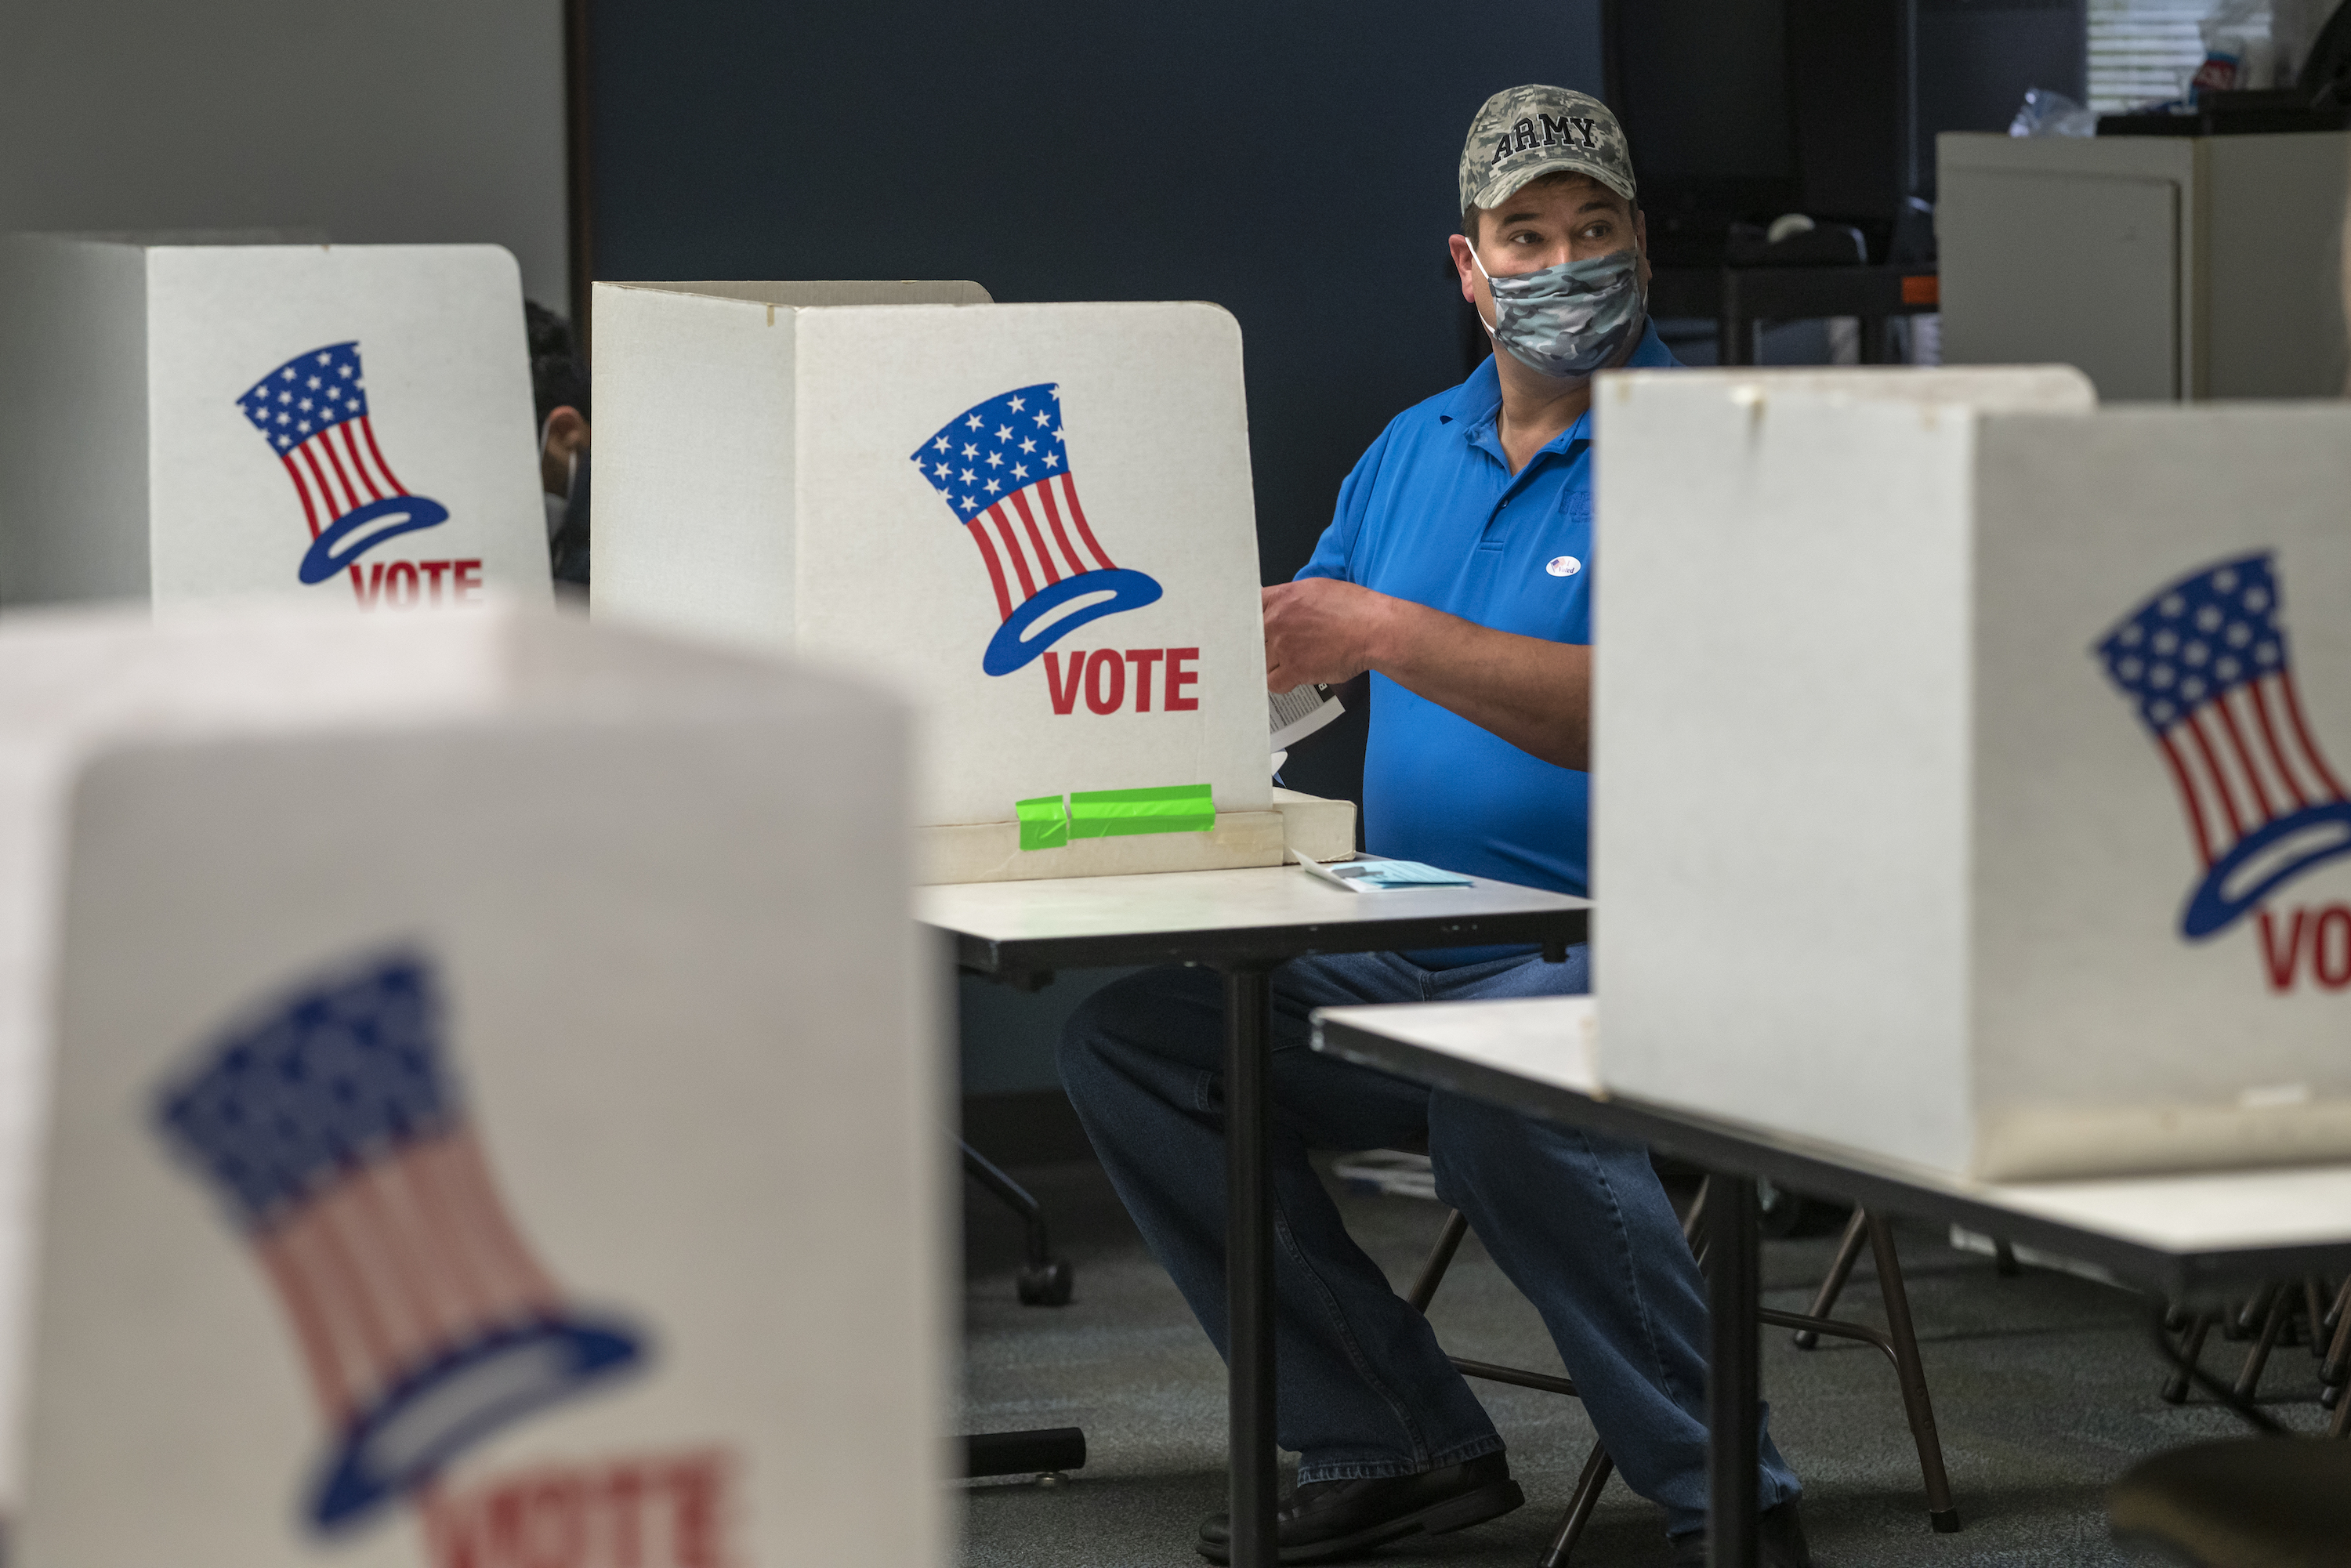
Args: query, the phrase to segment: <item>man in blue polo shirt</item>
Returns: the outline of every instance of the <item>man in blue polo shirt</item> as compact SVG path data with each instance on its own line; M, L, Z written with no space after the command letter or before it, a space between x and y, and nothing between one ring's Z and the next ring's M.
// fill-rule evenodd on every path
M1459 171L1464 232L1449 242L1463 287L1499 348L1465 383L1396 417L1354 468L1312 559L1293 582L1263 591L1269 687L1374 675L1364 822L1374 852L1579 895L1587 891L1593 375L1602 369L1675 363L1646 320L1644 232L1622 129L1595 99L1535 85L1495 94L1474 119ZM1313 1055L1305 1047L1311 1009L1336 1004L1581 993L1588 988L1588 954L1557 966L1519 948L1302 958L1276 973L1273 1080L1279 1441L1301 1454L1296 1490L1278 1515L1281 1562L1340 1561L1401 1536L1460 1530L1520 1505L1498 1433L1425 1322L1353 1241L1307 1159L1308 1149L1428 1145L1440 1198L1461 1210L1498 1263L1541 1312L1607 1450L1632 1488L1664 1506L1677 1563L1705 1560L1704 1287L1646 1152ZM1061 1045L1062 1076L1096 1150L1139 1228L1221 1350L1224 1341L1219 981L1207 970L1148 970L1102 990L1071 1019ZM1767 1563L1806 1568L1797 1480L1764 1435L1760 1488ZM1221 1514L1202 1524L1196 1549L1224 1563L1229 1532Z

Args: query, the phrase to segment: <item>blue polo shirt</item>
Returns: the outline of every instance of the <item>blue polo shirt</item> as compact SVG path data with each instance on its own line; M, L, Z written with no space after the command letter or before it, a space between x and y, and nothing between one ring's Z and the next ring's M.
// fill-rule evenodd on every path
M1463 384L1399 414L1363 456L1343 486L1333 521L1299 577L1333 577L1499 630L1574 645L1590 643L1593 544L1590 413L1511 475L1497 434L1501 393L1491 356ZM1468 873L1577 894L1588 893L1589 775L1545 762L1375 673L1363 802L1367 846L1373 852L1417 861ZM1651 326L1626 363L1633 369L1677 365ZM1447 961L1470 962L1480 954L1460 949Z

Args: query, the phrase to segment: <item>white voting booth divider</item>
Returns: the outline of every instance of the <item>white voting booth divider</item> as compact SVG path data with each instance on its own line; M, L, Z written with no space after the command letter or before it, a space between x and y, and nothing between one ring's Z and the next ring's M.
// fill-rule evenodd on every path
M223 596L291 595L370 609L468 602L492 591L542 602L551 594L518 277L513 257L498 246L192 244L183 237L16 235L0 246L0 603L127 598L163 606Z
M1595 884L1606 913L1596 1051L1608 1088L1977 1178L2018 1179L2344 1158L2351 1145L2351 407L2336 404L2098 408L2079 372L2058 368L1975 371L1626 374L1604 381L1597 401L1608 590L1597 607Z
M899 706L868 687L782 665L496 607L478 612L364 618L300 607L245 613L43 612L0 622L0 1479L15 1568L165 1563L200 1568L687 1568L944 1563L947 1547L942 1100L929 976L904 907L907 727Z
M1284 831L1269 787L1266 699L1239 330L1227 312L1204 304L987 305L975 285L598 284L595 295L598 392L596 612L810 656L894 685L922 707L918 879L954 882L1280 863ZM946 303L861 303L925 295Z

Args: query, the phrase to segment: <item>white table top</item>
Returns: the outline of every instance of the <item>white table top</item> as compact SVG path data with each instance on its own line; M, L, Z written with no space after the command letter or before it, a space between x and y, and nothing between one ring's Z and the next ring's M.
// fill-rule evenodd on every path
M1350 891L1330 885L1296 865L926 886L916 889L915 916L926 925L998 942L1356 925L1374 925L1402 920L1469 918L1590 909L1589 900L1482 879L1468 886Z
M1976 1182L1855 1149L1608 1095L1593 1067L1593 1005L1590 998L1565 997L1496 1001L1353 1006L1318 1010L1317 1022L1338 1024L1514 1077L1729 1134L1746 1143L1851 1170L1926 1193L1938 1194L2165 1252L2180 1254L2351 1244L2351 1165L2278 1167L2084 1180L2001 1184Z

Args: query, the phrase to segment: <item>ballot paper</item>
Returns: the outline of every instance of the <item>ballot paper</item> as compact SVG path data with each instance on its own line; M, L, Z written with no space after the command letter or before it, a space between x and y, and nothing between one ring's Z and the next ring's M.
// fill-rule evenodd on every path
M1329 867L1292 849L1291 852L1310 874L1352 892L1392 890L1418 887L1463 887L1474 885L1474 879L1419 862L1396 860L1366 859Z
M1280 693L1269 693L1270 746L1274 752L1284 751L1329 725L1345 711L1343 705L1322 686L1309 683Z

